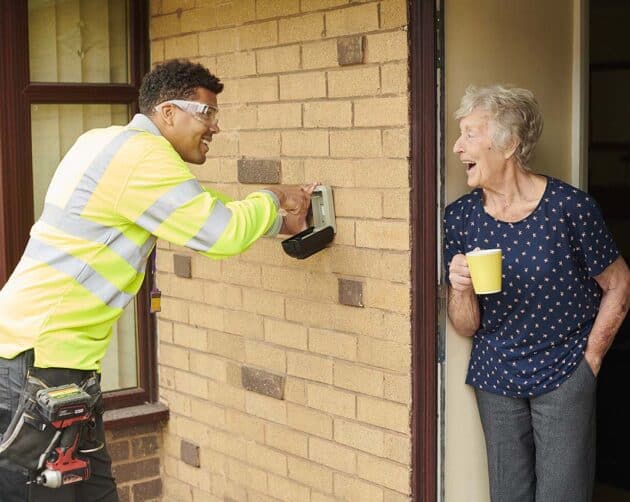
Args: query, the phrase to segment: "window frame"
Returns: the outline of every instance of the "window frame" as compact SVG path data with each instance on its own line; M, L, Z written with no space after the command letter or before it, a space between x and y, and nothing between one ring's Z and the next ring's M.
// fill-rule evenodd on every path
M142 78L149 67L149 0L128 0L129 38L129 84L61 83L30 82L29 73L28 26L28 1L0 0L0 8L3 14L0 18L0 100L0 243L0 285L4 285L23 253L34 218L30 112L32 104L127 104L132 115L138 111L138 93ZM138 387L108 392L104 394L106 409L114 409L157 401L157 356L155 336L155 315L149 312L149 292L153 279L153 268L148 264L144 283L137 297L137 341Z

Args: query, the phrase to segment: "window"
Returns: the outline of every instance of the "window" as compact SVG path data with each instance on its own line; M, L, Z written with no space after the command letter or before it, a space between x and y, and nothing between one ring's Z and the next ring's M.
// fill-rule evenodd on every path
M137 94L142 76L148 68L148 7L146 1L124 0L29 0L24 2L6 2L0 25L0 62L2 66L0 107L5 113L0 119L0 241L0 281L4 283L19 259L28 238L28 231L41 212L46 189L61 158L82 132L92 128L126 123L137 110ZM153 338L153 320L148 311L148 283L152 278L152 270L147 270L147 280L136 300L129 305L114 329L112 342L103 363L103 387L108 408L122 407L155 400L155 350Z

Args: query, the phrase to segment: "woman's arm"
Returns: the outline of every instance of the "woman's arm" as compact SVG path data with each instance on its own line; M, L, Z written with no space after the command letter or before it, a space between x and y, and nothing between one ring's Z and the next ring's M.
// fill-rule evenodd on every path
M453 325L459 334L466 336L473 336L479 327L480 323L480 313L478 300L472 287L472 283L465 255L461 254L456 254L452 260L449 269L449 277L450 285L448 299L448 315Z
M630 304L630 271L623 258L619 257L601 273L594 277L603 291L600 307L588 339L585 357L595 375L599 372L603 359L628 311Z

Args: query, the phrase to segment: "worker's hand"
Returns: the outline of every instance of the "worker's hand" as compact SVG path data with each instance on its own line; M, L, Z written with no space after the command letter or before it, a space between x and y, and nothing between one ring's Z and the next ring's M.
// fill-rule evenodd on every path
M450 264L449 271L449 280L452 288L457 291L464 292L472 289L472 282L468 265L464 254L456 254L453 258Z
M310 206L311 196L313 191L318 183L313 183L308 185L283 185L265 188L277 195L280 204L280 208L284 219L280 234L295 234L307 229L307 217Z

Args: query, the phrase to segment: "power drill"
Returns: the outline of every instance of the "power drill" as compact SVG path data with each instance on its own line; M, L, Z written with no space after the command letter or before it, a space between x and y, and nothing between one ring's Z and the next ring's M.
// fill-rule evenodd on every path
M69 384L39 390L36 395L39 411L56 430L55 439L51 444L55 446L42 454L45 459L44 469L35 479L35 483L46 487L55 488L85 480L90 477L90 461L79 456L78 444L83 423L91 419L92 415L90 406L91 398L87 392L76 384Z

